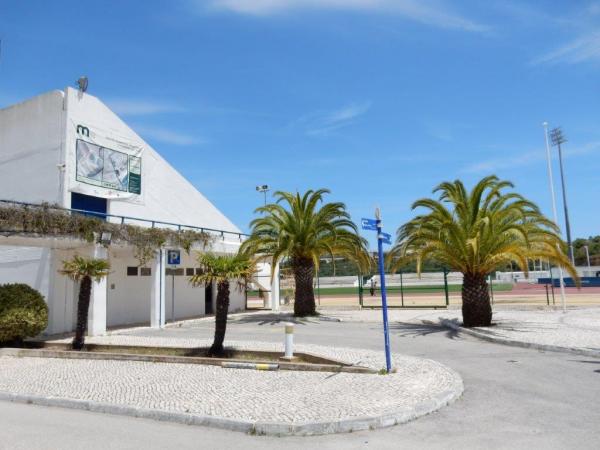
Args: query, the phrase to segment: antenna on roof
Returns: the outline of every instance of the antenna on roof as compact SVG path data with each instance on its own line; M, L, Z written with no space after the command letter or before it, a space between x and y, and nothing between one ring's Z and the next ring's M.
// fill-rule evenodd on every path
M88 77L86 76L82 76L77 80L77 84L80 92L86 92L88 88Z

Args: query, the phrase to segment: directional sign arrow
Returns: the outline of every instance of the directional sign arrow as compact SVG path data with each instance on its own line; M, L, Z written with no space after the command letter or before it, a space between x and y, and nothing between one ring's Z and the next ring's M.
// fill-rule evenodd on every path
M383 232L381 232L378 236L378 238L382 240L383 243L390 244L391 246L392 242L392 237L390 234Z
M377 229L377 221L374 219L362 218L361 221L361 225L363 230L371 230L376 231Z

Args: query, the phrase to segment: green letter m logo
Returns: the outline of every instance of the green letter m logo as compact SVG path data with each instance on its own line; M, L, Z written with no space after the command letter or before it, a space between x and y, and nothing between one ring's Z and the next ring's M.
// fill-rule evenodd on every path
M81 134L81 135L89 137L89 129L86 127L78 124L76 130L77 134Z

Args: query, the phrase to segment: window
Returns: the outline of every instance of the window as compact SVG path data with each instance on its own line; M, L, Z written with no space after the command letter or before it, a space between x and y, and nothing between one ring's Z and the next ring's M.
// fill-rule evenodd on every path
M151 268L146 267L142 267L141 269L140 267L140 276L151 276Z
M186 268L186 276L193 276L194 274L194 268Z
M183 276L184 274L184 269L182 268L166 268L165 270L165 274L168 276Z
M196 275L202 275L203 271L202 268L197 268L195 269Z
M138 267L134 266L128 266L127 269L127 276L137 276L138 274Z

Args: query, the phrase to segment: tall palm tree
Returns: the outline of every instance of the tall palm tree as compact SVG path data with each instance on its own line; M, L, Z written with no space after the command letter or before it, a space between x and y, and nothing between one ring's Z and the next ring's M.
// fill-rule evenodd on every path
M92 280L98 282L109 274L110 266L110 262L104 259L86 258L76 255L71 260L67 261L63 261L63 267L59 272L75 281L80 283L77 310L77 317L76 332L72 344L73 350L80 350L84 347L85 334L87 326L92 284Z
M246 283L251 280L256 271L255 263L245 256L240 254L234 255L217 255L210 253L198 254L197 261L201 271L190 277L190 281L194 287L203 286L214 283L217 285L217 292L215 322L215 332L213 344L209 350L209 356L222 356L224 352L223 344L226 332L227 320L230 298L230 282L235 281L239 290L243 289Z
M462 299L463 324L467 327L491 325L492 313L486 276L495 270L515 261L526 274L528 270L528 259L543 258L566 268L577 281L577 273L564 252L565 246L559 235L559 228L543 215L535 204L516 193L503 191L514 187L512 183L500 180L495 176L488 176L479 181L469 193L461 181L443 182L432 193L439 193L438 200L427 198L418 200L412 205L413 209L421 207L429 211L425 214L418 215L398 229L396 243L390 255L392 270L411 260L416 260L419 273L423 261L427 259L434 260L463 274Z
M295 282L295 292L294 315L299 316L316 315L313 279L319 264L319 258L323 255L333 256L338 255L350 258L363 267L370 264L366 240L359 236L356 225L352 222L344 204L339 202L324 203L323 197L331 191L324 189L309 190L302 195L280 191L275 192L276 202L257 209L256 213L264 214L251 222L252 234L242 245L240 251L253 255L272 258L275 263L285 257L289 258ZM276 264L272 264L273 271Z

